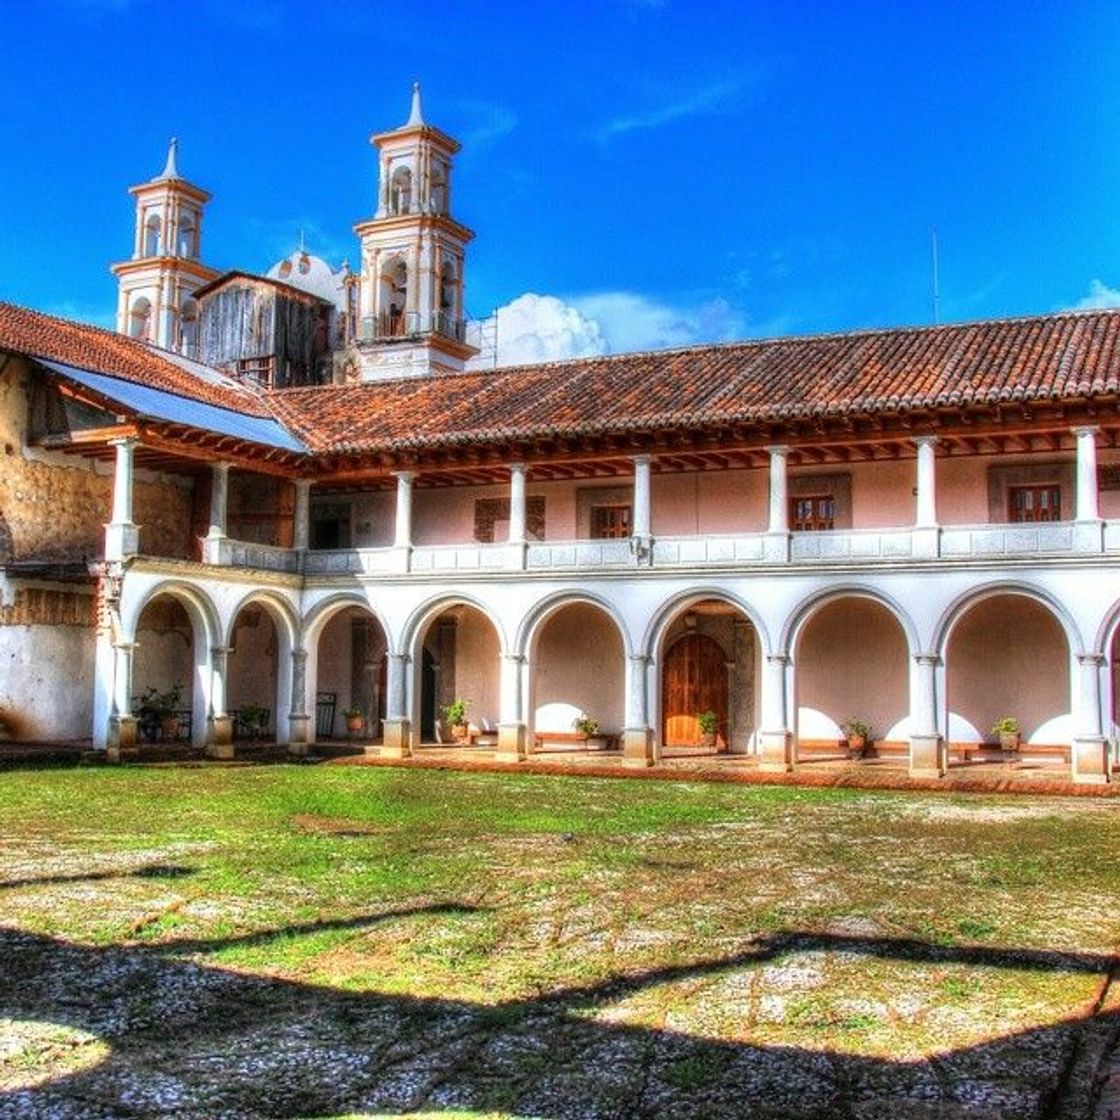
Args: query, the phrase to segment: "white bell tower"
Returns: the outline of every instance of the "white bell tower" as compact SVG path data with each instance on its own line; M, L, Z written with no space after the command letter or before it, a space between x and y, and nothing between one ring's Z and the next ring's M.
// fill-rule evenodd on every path
M419 83L414 83L410 116L402 127L370 137L379 152L379 192L376 216L354 226L361 242L360 316L357 349L362 380L373 380L463 370L466 360L478 351L465 342L464 285L465 246L475 235L451 217L451 184L452 158L461 148L457 141L423 120Z
M197 353L198 313L192 293L218 275L217 271L200 263L202 216L210 194L181 177L177 167L177 140L171 139L164 171L151 181L129 188L136 201L135 247L131 259L110 266L118 281L117 331L193 357Z

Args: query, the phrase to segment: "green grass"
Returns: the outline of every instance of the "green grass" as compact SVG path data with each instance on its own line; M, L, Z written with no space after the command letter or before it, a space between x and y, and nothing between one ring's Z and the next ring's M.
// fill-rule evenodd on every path
M1108 803L985 798L322 766L109 768L11 771L0 776L0 880L1 925L59 941L100 951L109 947L284 982L275 997L287 1009L297 992L408 1002L409 1017L453 1003L491 1031L522 1030L527 1016L563 1014L586 1029L629 1024L639 1035L780 1049L782 1053L825 1051L895 1061L983 1045L995 1036L1048 1028L1090 1004L1105 970L1071 970L1062 963L1072 953L1110 954L1120 942L1120 817ZM674 1054L662 1073L666 1093L705 1093L731 1059L726 1051ZM543 1050L525 1046L510 1088L479 1088L475 1100L505 1100L565 1060L563 1031ZM0 1056L0 1091L21 1076ZM1029 951L1048 964L1031 964L1015 954Z

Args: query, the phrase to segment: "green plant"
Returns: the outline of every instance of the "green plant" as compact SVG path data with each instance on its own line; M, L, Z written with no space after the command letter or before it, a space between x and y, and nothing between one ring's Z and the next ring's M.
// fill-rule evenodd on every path
M851 718L842 726L847 736L857 738L870 739L871 735L871 728L867 723L862 721L857 718Z
M266 718L266 708L253 703L242 705L239 713L241 722L246 729L263 729Z
M162 718L171 715L182 707L182 688L180 684L175 684L165 692L161 692L150 686L141 697L141 708L146 709L155 713Z
M600 728L599 722L585 714L582 714L573 721L573 725L576 731L580 734L590 738L598 735Z
M715 734L718 724L718 716L713 710L709 709L702 712L697 713L696 718L700 728L701 733L706 735Z
M457 697L453 701L442 709L449 725L454 726L461 726L467 724L467 710L471 700Z
M994 723L991 729L992 733L996 735L1017 735L1020 731L1020 726L1018 722L1014 717L1007 716L1001 718Z
M361 719L364 715L364 711L359 705L352 705L342 710L342 714L345 719Z

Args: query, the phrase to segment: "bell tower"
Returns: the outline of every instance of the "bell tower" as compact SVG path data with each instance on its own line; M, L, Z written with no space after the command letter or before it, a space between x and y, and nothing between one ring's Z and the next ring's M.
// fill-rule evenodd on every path
M136 201L134 250L131 259L110 266L118 281L117 331L193 357L198 351L198 312L192 293L218 275L216 271L200 263L202 216L210 194L181 177L177 167L177 139L171 139L163 173L148 182L129 188Z
M463 370L466 359L478 351L465 342L464 283L465 246L475 234L451 217L452 159L461 147L456 140L424 121L419 83L413 85L410 116L402 127L370 137L379 154L379 190L376 216L354 226L361 243L360 318L356 345L362 381Z

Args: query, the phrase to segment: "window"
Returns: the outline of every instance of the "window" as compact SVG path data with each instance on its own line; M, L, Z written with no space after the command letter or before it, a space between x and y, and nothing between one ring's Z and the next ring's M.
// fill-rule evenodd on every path
M632 506L620 505L593 506L591 510L591 539L608 539L625 538L631 536Z
M790 529L795 531L833 530L835 521L835 500L833 494L819 494L817 495L796 496L790 499Z
M1009 500L1009 521L1013 523L1058 521L1061 516L1061 485L1054 483L1039 483L1010 487L1008 492Z

